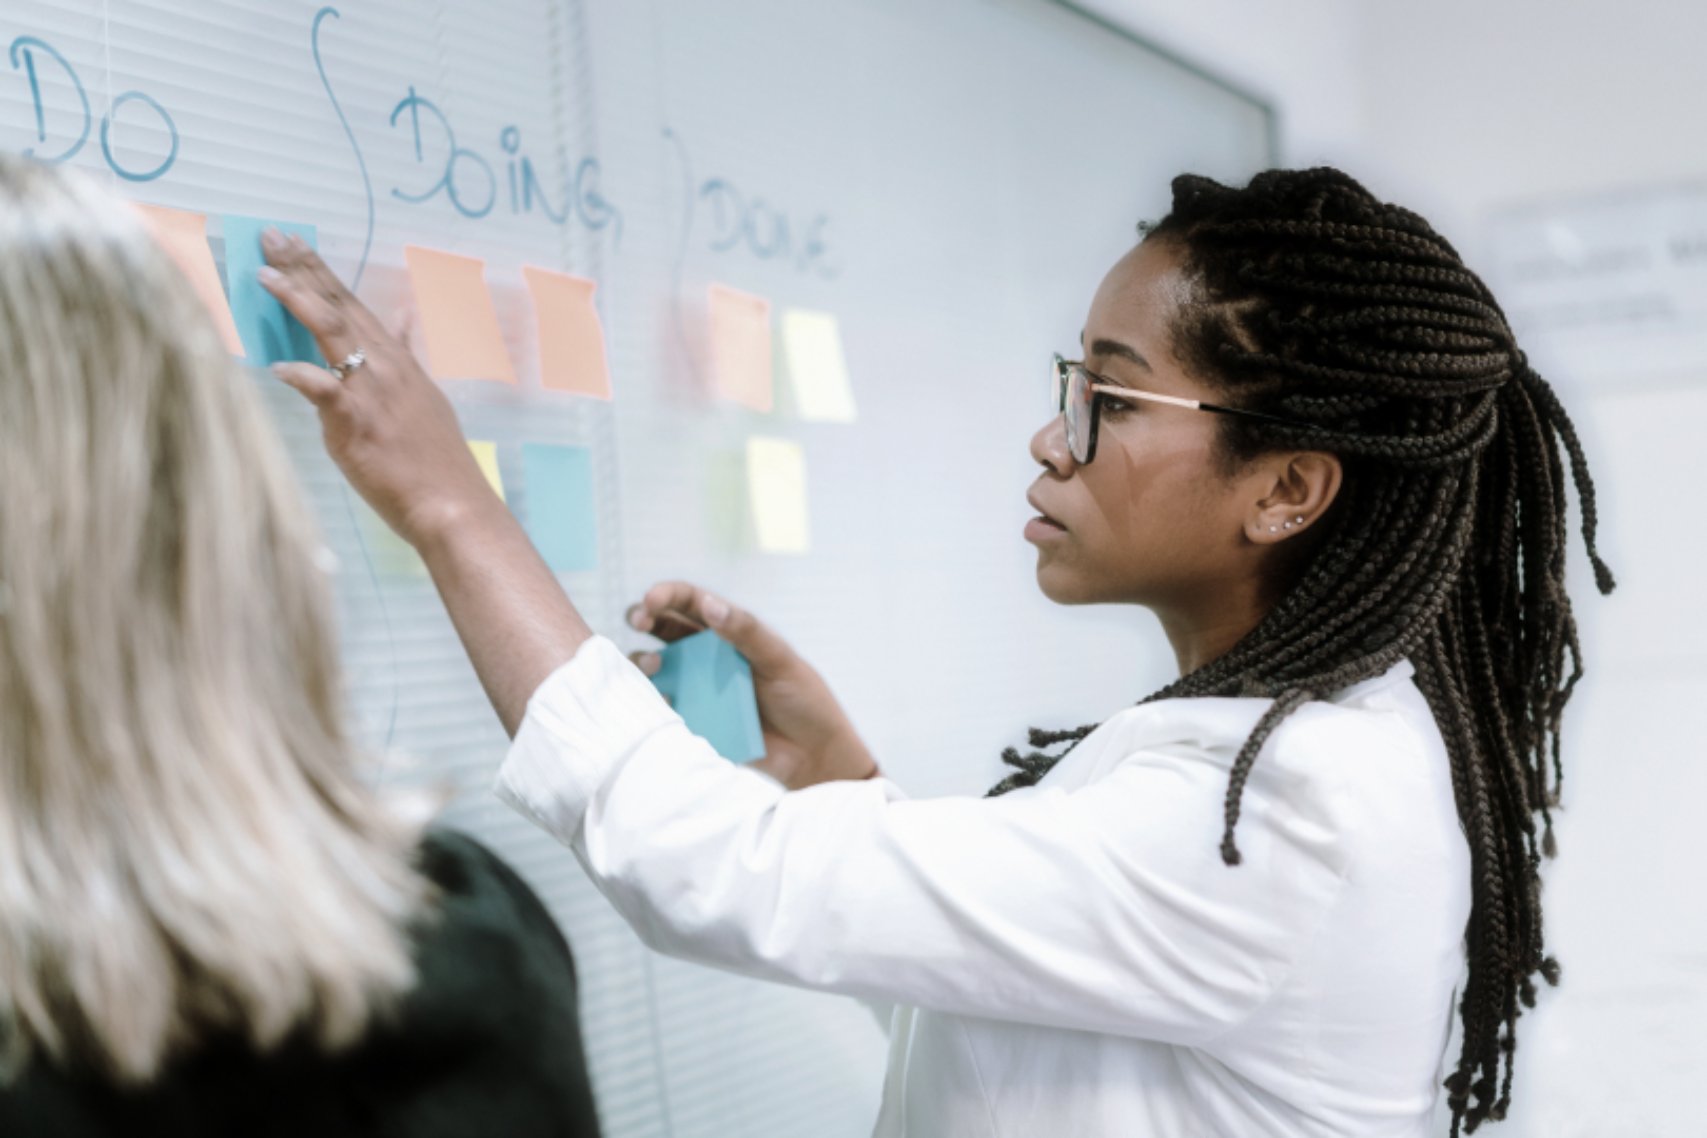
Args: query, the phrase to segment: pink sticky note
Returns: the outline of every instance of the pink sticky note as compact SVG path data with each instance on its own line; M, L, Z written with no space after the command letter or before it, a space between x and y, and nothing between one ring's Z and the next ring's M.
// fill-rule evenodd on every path
M612 397L604 337L593 300L596 283L589 279L526 265L522 272L532 295L536 318L541 382L544 387L608 400Z
M773 405L772 356L769 302L761 297L719 284L711 284L709 291L709 325L713 374L716 393L760 412L769 412Z
M196 293L211 315L227 349L240 358L245 352L207 240L205 214L134 202L156 239L188 278Z
M486 283L483 260L416 246L405 246L404 251L419 312L419 324L432 374L439 379L484 379L516 384L516 378Z

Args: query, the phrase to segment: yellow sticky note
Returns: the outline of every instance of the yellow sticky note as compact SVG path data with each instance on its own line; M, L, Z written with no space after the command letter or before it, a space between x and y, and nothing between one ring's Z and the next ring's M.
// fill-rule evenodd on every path
M500 498L507 500L498 466L495 442L480 440L468 440L468 446L487 481Z
M809 550L809 529L803 451L797 443L780 439L755 437L748 440L747 449L748 492L759 550L767 552L804 553Z
M515 384L516 378L484 276L483 260L416 246L405 246L404 251L419 312L419 324L432 374L439 379L485 379Z
M426 577L428 572L419 554L364 503L358 503L359 535L363 552L377 575L388 577Z
M831 313L796 309L784 310L781 319L781 335L789 380L800 415L804 420L853 422L857 417L837 321Z
M235 356L243 357L245 352L207 240L205 214L133 202L156 239L188 278L197 295L212 317L224 344Z
M589 279L526 265L522 270L531 294L535 310L541 380L543 387L611 400L611 389L603 330L593 302L596 283Z
M769 412L773 405L772 354L769 302L761 297L718 284L709 287L709 326L713 376L717 394L757 411Z

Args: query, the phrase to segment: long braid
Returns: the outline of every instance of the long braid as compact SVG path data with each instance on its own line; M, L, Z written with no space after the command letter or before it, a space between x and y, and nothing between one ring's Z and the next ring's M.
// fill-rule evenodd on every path
M1266 171L1240 190L1191 174L1174 179L1172 213L1146 230L1146 239L1178 242L1198 294L1176 321L1174 348L1189 370L1245 407L1303 422L1300 427L1224 419L1221 456L1229 470L1269 449L1320 449L1340 456L1346 477L1313 550L1264 619L1230 651L1141 700L1230 695L1273 699L1232 764L1220 852L1229 867L1241 862L1233 837L1246 778L1270 734L1297 708L1409 659L1446 744L1455 801L1471 850L1473 902L1466 938L1469 973L1459 1004L1464 1036L1457 1067L1445 1081L1454 1136L1505 1116L1509 1104L1519 1015L1535 1003L1534 973L1556 986L1560 965L1544 953L1539 866L1556 854L1550 808L1559 805L1561 717L1582 669L1581 648L1564 580L1567 541L1565 453L1598 590L1609 594L1615 581L1597 552L1595 492L1577 434L1556 395L1517 348L1501 307L1452 246L1416 214L1379 200L1338 170ZM1030 732L1031 753L1003 752L1015 771L989 792L994 795L1037 782L1096 727Z

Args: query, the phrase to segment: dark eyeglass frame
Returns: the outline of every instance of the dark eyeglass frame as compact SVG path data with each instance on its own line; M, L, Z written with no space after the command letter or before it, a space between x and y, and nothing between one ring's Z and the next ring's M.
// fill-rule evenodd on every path
M1127 400L1163 403L1195 410L1264 421L1294 427L1309 427L1307 423L1243 409L1227 407L1203 401L1145 391L1110 382L1107 378L1091 371L1082 361L1068 361L1055 352L1052 373L1054 410L1064 418L1070 450L1077 465L1085 465L1094 460L1100 420L1101 397L1113 397ZM1068 399L1075 374L1085 376L1085 390L1088 395L1089 419L1088 429L1081 430L1073 415L1069 414Z

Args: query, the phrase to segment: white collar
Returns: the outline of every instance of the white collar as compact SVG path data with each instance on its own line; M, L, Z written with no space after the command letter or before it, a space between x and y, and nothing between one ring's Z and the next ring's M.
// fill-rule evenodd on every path
M1415 674L1415 668L1409 659L1402 657L1385 672L1365 679L1340 690L1329 697L1329 702L1340 703L1353 701L1409 678Z
M1244 739L1272 704L1272 697L1198 696L1171 698L1133 705L1110 716L1101 727L1127 738L1130 731L1149 742L1171 739L1213 740ZM1416 670L1408 658L1401 658L1383 673L1365 679L1319 699L1340 706L1354 704L1379 691L1409 680Z

